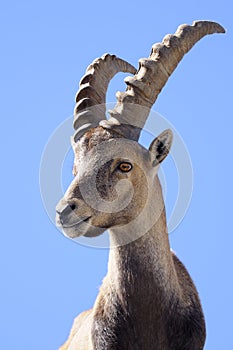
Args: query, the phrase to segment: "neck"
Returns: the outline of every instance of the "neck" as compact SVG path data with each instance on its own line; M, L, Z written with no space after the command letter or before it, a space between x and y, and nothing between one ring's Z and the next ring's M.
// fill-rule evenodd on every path
M151 195L151 200L147 206L143 215L143 222L140 224L141 219L135 220L126 227L110 229L110 238L111 248L109 258L108 277L113 288L118 291L127 290L126 283L130 289L134 289L134 293L146 293L150 290L162 289L167 293L169 288L172 292L177 286L177 278L170 249L167 230L166 216L161 187L157 177L155 182L154 191ZM144 288L136 288L144 283ZM129 239L135 239L128 244ZM155 204L154 198L158 199ZM145 289L146 285L148 290Z
M110 238L111 246L109 259L108 272L95 305L94 310L93 336L95 349L127 350L150 349L154 347L150 334L154 334L153 342L163 343L163 338L165 319L170 311L171 298L179 298L180 291L168 240L166 220L161 188L157 178L156 189L156 197L152 194L152 198L158 198L156 205L152 203L143 215L144 220L150 223L149 228L144 235L142 229L146 224L140 225L136 220L127 228L115 228L110 230ZM126 237L127 231L127 242L129 237L138 238L126 245L122 237ZM157 349L168 349L163 344ZM137 346L134 339L138 339Z
M108 273L103 283L93 311L92 336L93 348L97 350L139 350L143 349L150 350L155 348L159 350L181 349L203 349L204 330L204 321L197 293L187 272L183 266L171 253L168 238L166 220L161 188L157 178L155 189L151 198L156 198L157 202L150 201L151 205L143 217L150 222L149 228L143 236L142 228L145 224L140 226L136 221L129 226L128 231L122 228L115 228L110 230L110 239L112 247L110 251ZM127 244L121 237L126 237L127 231L127 241L129 237L139 238ZM153 212L153 219L148 213Z

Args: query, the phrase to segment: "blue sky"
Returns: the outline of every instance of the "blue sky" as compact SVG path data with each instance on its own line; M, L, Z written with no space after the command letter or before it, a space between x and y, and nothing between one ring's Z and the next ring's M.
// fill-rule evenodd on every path
M3 349L56 350L67 337L73 318L80 312L92 306L107 268L108 250L96 249L76 244L62 236L48 217L40 196L39 179L40 161L44 147L57 126L72 114L78 83L88 64L95 58L106 52L115 54L136 65L139 58L148 56L152 44L162 39L165 34L174 32L179 24L190 23L198 18L219 21L227 30L227 35L215 35L202 39L182 61L162 92L154 108L171 122L182 137L189 151L194 171L194 188L189 210L179 227L170 235L172 247L187 267L198 288L206 317L208 335L205 350L233 349L232 330L233 294L232 271L232 251L233 239L231 223L232 213L232 101L233 23L232 18L233 6L231 1L166 2L162 1L123 1L112 2L45 1L2 2L0 14L1 56L1 156L2 162L1 173L2 193L1 208L2 240L0 257L1 285L0 342ZM108 95L109 102L115 101L115 91L124 89L121 75L111 83ZM63 173L64 187L71 178L72 159L70 154L64 164ZM172 169L167 181L167 187L171 194L166 204L170 209L174 188L177 184L172 178ZM164 173L170 169L168 160L164 167Z

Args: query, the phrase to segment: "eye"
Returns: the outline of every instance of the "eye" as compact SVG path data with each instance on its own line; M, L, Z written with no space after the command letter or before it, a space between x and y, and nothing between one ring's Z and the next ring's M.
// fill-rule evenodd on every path
M119 164L117 168L122 172L126 172L124 173L131 171L131 170L133 167L131 163L127 162L123 162Z

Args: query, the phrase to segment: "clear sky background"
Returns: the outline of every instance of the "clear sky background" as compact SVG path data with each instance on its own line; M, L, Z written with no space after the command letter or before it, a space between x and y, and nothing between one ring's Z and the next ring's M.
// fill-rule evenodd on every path
M48 217L41 200L39 185L39 172L41 155L50 136L59 124L72 114L78 83L88 64L106 52L116 54L136 65L139 58L148 56L152 44L161 40L166 33L174 33L178 25L198 19L218 20L227 30L227 35L214 35L202 39L182 61L162 92L154 108L171 122L182 136L189 151L194 169L194 189L190 207L182 223L171 235L172 247L188 269L198 288L204 309L208 334L205 350L233 350L232 300L233 294L232 271L233 264L232 199L232 119L233 5L231 0L213 1L125 1L119 0L115 2L105 1L21 1L2 2L0 14L1 72L1 233L0 259L1 279L0 345L1 349L38 350L56 350L66 339L74 317L83 310L92 306L107 268L108 251L79 245L62 236ZM115 91L124 89L124 84L115 78L108 94L109 101L115 101ZM71 158L64 166L65 178L71 178L72 162ZM168 176L168 193L178 184Z

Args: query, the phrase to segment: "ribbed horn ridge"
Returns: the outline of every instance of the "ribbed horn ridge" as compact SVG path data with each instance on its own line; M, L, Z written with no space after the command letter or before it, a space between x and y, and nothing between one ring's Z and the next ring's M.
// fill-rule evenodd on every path
M216 33L224 33L225 31L223 27L217 23L208 21L195 21L191 26L186 24L180 25L174 35L169 34L164 37L162 43L157 43L153 45L149 58L144 58L139 60L139 68L135 76L126 78L125 82L127 86L126 92L117 92L117 103L114 109L109 112L111 116L108 122L104 121L100 124L104 127L113 129L126 137L137 140L149 114L151 108L168 79L183 57L200 39L206 35Z
M87 69L85 74L81 80L79 89L76 95L76 105L74 111L74 122L73 126L76 131L74 137L75 142L89 129L97 126L101 120L106 119L105 114L105 103L106 93L110 80L119 72L125 72L135 74L137 70L127 62L115 56L115 55L106 54L101 57L96 59Z

